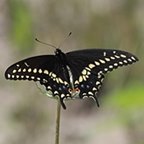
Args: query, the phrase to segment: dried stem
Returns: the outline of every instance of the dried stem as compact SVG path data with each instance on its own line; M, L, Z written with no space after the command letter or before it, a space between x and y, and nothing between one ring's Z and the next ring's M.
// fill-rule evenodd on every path
M59 144L60 130L60 122L61 108L61 104L59 98L57 101L57 109L56 122L56 126L55 139L55 144Z

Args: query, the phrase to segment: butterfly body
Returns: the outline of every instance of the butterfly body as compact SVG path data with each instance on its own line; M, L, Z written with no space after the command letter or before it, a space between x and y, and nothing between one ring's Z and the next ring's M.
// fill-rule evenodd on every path
M55 55L47 55L37 56L25 59L12 65L6 70L5 75L6 79L15 80L30 80L38 82L43 86L48 96L53 97L59 97L62 105L65 110L66 107L63 100L68 99L73 99L78 98L82 99L86 97L92 97L96 102L99 107L99 104L97 98L97 94L102 84L104 78L104 74L117 68L124 65L132 64L138 60L135 56L130 53L124 51L108 49L89 49L74 51L66 53L63 53L60 49L56 49Z

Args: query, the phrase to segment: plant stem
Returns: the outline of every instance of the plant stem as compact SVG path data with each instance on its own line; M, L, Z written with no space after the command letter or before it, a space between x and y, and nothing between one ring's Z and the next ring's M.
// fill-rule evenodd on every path
M60 128L60 120L61 110L61 106L60 99L58 99L57 102L57 108L56 121L56 127L55 140L55 144L59 144Z

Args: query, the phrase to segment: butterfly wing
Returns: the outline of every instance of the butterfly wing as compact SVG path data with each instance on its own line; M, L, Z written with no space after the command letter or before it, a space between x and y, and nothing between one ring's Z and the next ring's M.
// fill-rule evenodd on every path
M126 65L131 64L137 61L138 60L137 57L136 57L130 53L124 51L107 49L89 49L87 50L83 50L75 51L67 53L67 58L69 59L69 63L71 70L73 74L74 83L75 87L79 88L80 90L80 92L79 97L82 98L87 97L91 97L95 99L97 101L96 93L98 92L102 84L104 78L104 74L117 68Z
M44 86L47 95L51 97L59 96L62 103L62 106L65 108L63 101L64 98L70 96L69 92L68 91L69 84L68 84L65 76L65 72L61 65L57 59L56 56L52 55L42 55L44 56L39 56L28 58L16 63L11 66L6 70L5 75L6 79L15 80L30 80L35 81L39 83Z
M46 70L52 71L54 68L56 62L55 61L54 56L50 55L51 56L37 56L25 59L16 63L12 65L6 70L5 75L6 79L15 80L32 80L36 81L40 79L37 77L41 76L41 71ZM48 63L49 64L48 69L46 63Z
M74 88L78 88L78 90L80 90L79 98L83 98L86 96L90 97L91 96L97 101L96 93L97 93L102 84L102 82L104 78L104 74L120 66L131 64L137 61L138 59L133 55L127 52L117 50L99 49L92 49L88 50L82 50L78 51L70 52L65 55L65 54L58 50L58 53L64 55L63 60L67 61L66 62L62 61L57 56L51 55L47 55L32 57L21 61L16 63L11 66L6 70L5 75L6 79L15 80L32 80L38 82L42 85L43 85L47 93L47 95L52 97L59 96L62 105L64 109L66 108L64 103L63 101L65 98L72 97L68 89L73 87L72 86L70 82L71 82L71 78L73 79L74 87ZM64 67L65 64L65 67L68 63L68 68ZM70 67L70 71L68 70ZM69 76L68 78L68 74L69 72ZM65 58L66 55L66 59Z

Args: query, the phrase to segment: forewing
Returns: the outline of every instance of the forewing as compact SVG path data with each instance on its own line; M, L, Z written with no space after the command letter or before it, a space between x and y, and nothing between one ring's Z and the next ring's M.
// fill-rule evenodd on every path
M43 85L47 93L47 95L52 97L55 96L59 96L62 102L63 107L65 108L65 106L63 103L63 99L71 95L69 94L68 90L69 84L68 84L64 74L65 72L61 65L57 59L54 55L44 55L42 56L38 56L29 58L16 63L11 66L6 70L5 75L6 79L15 80L30 80L38 82L42 85Z

